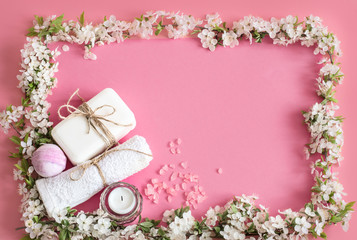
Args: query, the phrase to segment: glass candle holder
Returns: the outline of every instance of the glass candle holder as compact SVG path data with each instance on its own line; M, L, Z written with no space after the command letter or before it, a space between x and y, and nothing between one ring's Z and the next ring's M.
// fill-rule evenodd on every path
M132 222L141 214L142 210L142 204L143 200L142 196L136 187L128 183L122 182L118 182L112 184L105 188L101 195L100 200L100 208L108 213L109 217L116 221L120 224L124 224Z

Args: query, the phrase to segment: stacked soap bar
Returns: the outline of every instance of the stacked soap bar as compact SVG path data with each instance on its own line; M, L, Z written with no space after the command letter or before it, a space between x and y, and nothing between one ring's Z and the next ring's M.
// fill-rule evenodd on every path
M79 115L73 116L69 115L68 117L55 126L52 132L52 137L63 150L74 165L80 164L96 156L105 150L107 146L101 136L92 129L88 133L88 123L86 117ZM104 117L109 120L118 123L120 125L116 125L108 121L101 120L105 127L110 131L117 141L118 141L135 128L136 122L134 114L116 92L110 88L106 88L87 102L90 108L93 110L104 105L110 105L115 109L114 114ZM114 111L111 107L104 107L95 112L98 115L106 116ZM121 125L129 125L131 126L119 126Z

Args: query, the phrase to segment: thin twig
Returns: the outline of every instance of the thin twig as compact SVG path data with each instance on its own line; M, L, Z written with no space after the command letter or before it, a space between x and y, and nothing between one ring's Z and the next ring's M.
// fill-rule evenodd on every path
M19 136L21 136L21 134L16 128L13 124L14 123L10 123L10 124L14 130L18 133Z

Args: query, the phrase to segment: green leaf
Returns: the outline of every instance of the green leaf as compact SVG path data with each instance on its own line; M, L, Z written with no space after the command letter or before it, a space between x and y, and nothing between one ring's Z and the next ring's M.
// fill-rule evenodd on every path
M237 213L238 211L238 210L234 204L231 204L231 209L233 213Z
M166 235L163 229L161 228L158 229L158 234L162 237L164 237Z
M104 22L107 21L107 17L105 15L104 18Z
M329 220L333 223L337 223L341 221L342 221L342 217L336 216L332 216L331 220Z
M322 232L320 235L320 237L324 238L322 239L327 239L327 237L326 233Z
M55 19L53 20L52 20L51 24L55 26L60 26L62 23L64 16L64 14L61 15ZM84 12L83 13L84 15Z
M35 15L35 18L37 22L40 26L43 25L43 17L38 17L40 16Z
M162 29L157 29L155 32L156 37L157 36L161 33Z
M248 229L247 231L248 233L252 233L255 232L255 227L254 223L251 223L251 224Z
M20 138L16 136L12 136L10 139L11 141L18 145L21 145L21 139Z
M21 166L24 172L27 173L29 166L29 164L27 160L26 159L22 159L21 162Z
M24 139L24 143L25 141L27 143L30 132L29 132L25 135Z
M69 233L67 229L62 229L60 232L59 236L59 240L67 240L70 239L66 237L70 234Z
M29 235L26 235L19 240L32 240Z
M354 206L355 202L355 201L351 202L350 201L347 205L346 203L345 210L346 208L349 212L350 210L353 211L352 207Z
M150 222L144 222L140 223L140 226L146 228L150 228L154 226L154 224Z
M78 20L81 25L82 26L83 26L85 21L84 18L84 11L83 11L79 18L78 19Z
M23 172L26 172L24 170L20 165L16 164L14 166L18 169Z

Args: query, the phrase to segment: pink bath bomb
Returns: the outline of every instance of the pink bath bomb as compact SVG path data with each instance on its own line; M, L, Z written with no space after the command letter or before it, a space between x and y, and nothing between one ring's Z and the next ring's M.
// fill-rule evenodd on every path
M40 176L45 177L51 177L56 175L60 173L65 169L66 165L67 158L63 152L57 145L53 144L44 144L36 150L33 154L32 159L32 163L35 170Z

